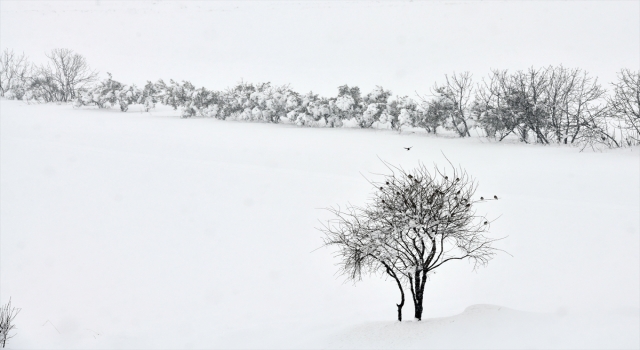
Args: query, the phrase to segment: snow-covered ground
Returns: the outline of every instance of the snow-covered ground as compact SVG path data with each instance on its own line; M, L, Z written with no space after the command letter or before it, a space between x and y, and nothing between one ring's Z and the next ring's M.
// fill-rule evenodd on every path
M177 112L162 108L153 112L75 109L68 105L28 105L23 102L0 100L0 299L23 309L16 319L16 335L7 345L17 348L308 348L334 347L459 348L640 348L640 154L638 148L592 152L569 147L498 143L482 138L460 139L379 130L303 128L287 125L177 118ZM395 304L399 298L395 283L373 275L354 286L337 276L331 251L322 247L318 221L329 217L321 208L349 202L360 205L368 198L370 187L366 180L385 170L379 158L409 168L419 163L445 165L443 153L455 164L462 166L479 181L478 195L501 197L480 208L493 218L492 237L508 237L497 244L512 255L500 254L485 268L475 271L464 261L446 264L427 284L424 321L395 322ZM405 317L410 318L412 306L405 306Z

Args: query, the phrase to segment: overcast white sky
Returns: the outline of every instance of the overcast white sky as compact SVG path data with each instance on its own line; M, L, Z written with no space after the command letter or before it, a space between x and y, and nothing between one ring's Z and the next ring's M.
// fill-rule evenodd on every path
M242 79L251 82L271 81L276 84L289 84L299 92L313 91L325 95L336 95L337 86L344 84L357 85L367 92L376 85L381 85L397 94L427 93L434 82L441 81L445 73L469 70L479 79L492 68L521 69L552 64L584 68L608 85L622 66L638 70L640 65L640 1L423 1L384 2L292 1L267 2L175 1L1 1L0 5L0 47L24 52L35 61L44 62L44 52L57 47L70 48L86 56L92 66L102 73L111 72L118 81L141 84L148 80L166 79L190 80L197 86L222 89Z

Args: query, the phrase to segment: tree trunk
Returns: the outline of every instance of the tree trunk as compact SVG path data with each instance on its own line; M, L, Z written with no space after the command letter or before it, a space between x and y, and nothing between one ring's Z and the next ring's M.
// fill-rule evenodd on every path
M423 302L422 293L419 293L414 303L414 311L415 309L414 316L416 320L420 321L422 317L423 307Z
M427 274L427 270L424 270L423 269L421 279L417 273L415 279L415 286L416 292L415 290L414 305L414 317L419 321L421 321L423 310L423 305L424 291L426 284Z
M401 294L401 301L397 306L397 313L398 321L402 322L402 309L404 305L405 301L405 297L401 282L400 281L396 274L386 265L385 265L388 274L396 281Z

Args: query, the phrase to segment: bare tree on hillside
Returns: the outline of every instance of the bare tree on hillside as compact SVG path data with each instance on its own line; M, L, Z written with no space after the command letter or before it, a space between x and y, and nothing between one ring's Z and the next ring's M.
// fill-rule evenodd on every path
M431 173L422 165L410 172L390 166L391 174L386 175L383 182L371 182L375 189L372 200L363 207L350 206L343 210L339 208L330 210L336 217L321 228L325 235L325 245L336 247L342 273L352 280L359 280L363 273L381 273L392 277L400 288L402 300L398 307L398 319L401 320L401 311L404 300L403 286L409 287L413 301L416 320L422 319L424 292L428 275L448 261L469 259L476 267L486 265L498 249L491 246L495 240L484 236L490 226L487 218L476 213L473 205L486 200L474 198L476 187L475 181L463 170L453 169L448 175L437 168Z

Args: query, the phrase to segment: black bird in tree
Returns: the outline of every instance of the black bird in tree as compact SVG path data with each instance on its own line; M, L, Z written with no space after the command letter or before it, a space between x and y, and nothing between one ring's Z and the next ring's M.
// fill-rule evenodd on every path
M497 195L494 195L494 199L497 200L498 200L498 199Z
M408 152L413 146L410 147L404 147L404 150L405 148Z

